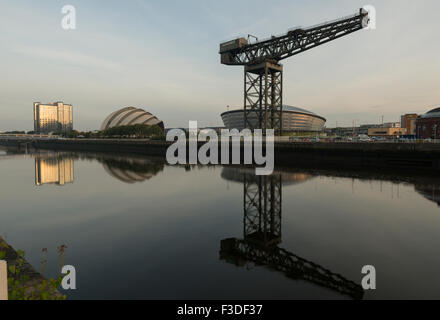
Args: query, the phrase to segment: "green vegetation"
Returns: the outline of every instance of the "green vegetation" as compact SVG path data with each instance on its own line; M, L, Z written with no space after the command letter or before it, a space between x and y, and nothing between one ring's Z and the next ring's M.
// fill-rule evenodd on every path
M141 124L137 124L135 125L114 127L101 131L85 132L81 132L74 130L71 132L65 133L59 132L54 134L62 137L74 139L83 138L88 139L111 138L122 138L139 139L164 140L165 138L163 129L156 125L152 126Z
M54 279L45 279L42 275L41 278L35 276L36 273L24 259L25 251L19 250L16 252L4 241L0 237L0 259L5 259L8 251L14 254L14 258L8 260L8 296L9 300L65 300L66 296L61 295L57 289L60 287L63 278L61 275ZM43 271L45 267L45 257L43 263ZM44 248L42 252L46 252Z
M115 127L107 129L101 132L103 136L108 137L115 137L115 136L119 137L140 138L162 138L164 135L163 130L159 126L155 125L156 126L151 126L140 124L135 124L137 125Z

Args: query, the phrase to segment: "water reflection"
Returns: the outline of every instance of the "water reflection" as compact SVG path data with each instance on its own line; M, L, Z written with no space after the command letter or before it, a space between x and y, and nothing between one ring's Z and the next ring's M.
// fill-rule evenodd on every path
M224 167L221 174L222 178L226 180L240 183L244 183L245 179L250 180L254 180L256 181L258 177L254 175L255 169L241 168ZM308 180L310 180L316 177L314 174L302 172L284 172L275 171L274 175L280 176L283 185L292 185L302 183Z
M54 184L62 186L66 184L74 182L74 161L72 157L61 154L54 154L56 155L42 156L37 156L35 159L35 184L39 186L47 184Z
M417 184L415 185L415 189L418 193L422 195L427 199L436 203L440 208L440 184L438 183L431 183L427 182L429 183Z
M75 265L81 273L79 289L68 293L69 299L180 299L225 299L357 298L391 299L438 298L440 257L438 251L440 216L439 211L440 179L436 176L409 172L403 176L391 173L327 169L307 169L281 168L271 177L256 177L253 170L200 166L170 167L157 160L140 156L94 153L59 153L41 150L27 155L0 151L1 234L8 235L8 242L26 251L28 262L38 268L41 264L41 248L49 248L46 271L47 277L56 277L58 255L55 248L64 242L70 249L67 263ZM34 163L47 164L47 159L71 159L74 163L74 183L62 188L34 187ZM366 264L374 265L378 271L378 290L362 293L359 286L347 279L361 282L361 267ZM114 276L127 266L127 261L136 267L119 278ZM235 266L259 266L250 271Z
M24 151L16 150L4 149L0 147L0 160L6 160L19 159L23 159L31 157L31 155L30 155Z
M98 154L84 154L79 158L97 161L101 163L105 171L112 177L125 183L132 184L145 181L151 179L160 172L164 170L164 165L163 161L140 157L114 156ZM74 162L79 159L78 156L72 154L59 152L55 153L38 153L32 154L35 162L35 184L39 186L47 184L55 184L61 186L74 182ZM7 156L0 155L0 159ZM10 155L16 157L18 154Z
M160 172L164 170L164 166L163 162L156 161L146 158L129 158L120 156L122 157L102 158L98 159L102 164L106 172L113 177L125 183L132 184L142 182L148 180L152 178Z
M225 179L243 183L244 187L244 214L243 239L232 238L221 240L220 259L238 266L243 267L250 263L260 266L264 266L283 273L286 277L297 280L304 280L335 291L355 299L362 299L364 293L361 286L313 262L307 260L279 247L282 237L282 188L284 184L300 183L312 178L314 176L307 174L288 174L276 173L270 176L255 176L247 170L231 168L224 168L221 176Z

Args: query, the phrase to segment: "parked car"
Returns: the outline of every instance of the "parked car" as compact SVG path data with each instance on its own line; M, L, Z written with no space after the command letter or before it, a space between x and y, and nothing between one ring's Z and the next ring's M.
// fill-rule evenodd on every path
M361 142L371 142L372 140L368 135L364 135L362 134L358 136L358 141Z

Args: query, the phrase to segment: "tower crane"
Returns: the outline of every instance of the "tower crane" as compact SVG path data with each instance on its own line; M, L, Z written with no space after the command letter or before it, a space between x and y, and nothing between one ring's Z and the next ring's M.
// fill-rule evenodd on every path
M284 35L253 43L244 38L240 38L220 44L221 63L226 65L239 66L244 66L244 127L252 130L257 129L267 130L274 129L277 134L282 135L283 131L283 66L278 62L285 59L355 32L367 27L370 21L368 11L361 8L356 14L332 21L327 22L307 28L294 28Z

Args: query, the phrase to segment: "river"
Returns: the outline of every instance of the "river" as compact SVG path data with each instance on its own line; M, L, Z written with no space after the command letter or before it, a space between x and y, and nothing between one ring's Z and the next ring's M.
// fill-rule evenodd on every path
M308 170L297 168L277 168L271 177L257 177L250 168L211 166L169 166L160 159L136 156L54 152L44 151L26 154L3 149L0 154L0 234L13 248L25 250L28 262L37 270L41 270L42 260L47 259L46 276L56 277L60 265L73 265L76 270L77 290L62 291L70 299L379 299L440 298L440 257L438 245L440 241L440 181L432 177L320 170ZM367 265L375 266L377 276L377 290L362 291L362 268ZM67 246L61 258L57 248ZM43 258L43 248L47 249L47 258Z

